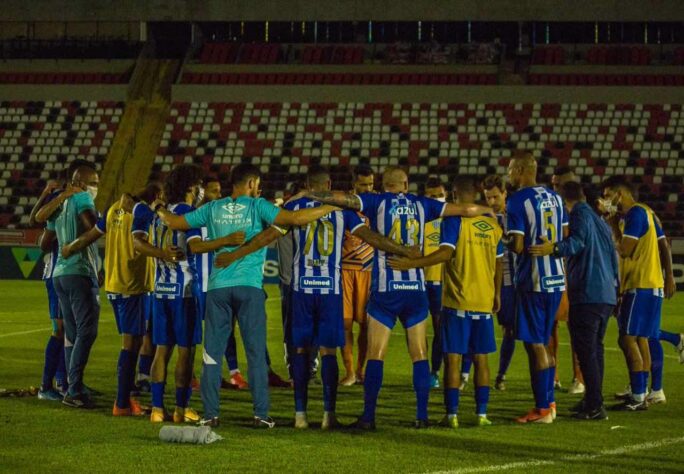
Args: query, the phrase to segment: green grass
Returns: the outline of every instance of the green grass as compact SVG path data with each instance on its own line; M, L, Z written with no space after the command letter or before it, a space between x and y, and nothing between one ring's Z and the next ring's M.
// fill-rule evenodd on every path
M549 465L530 464L506 466L511 471L579 472L638 471L682 472L684 464L684 386L681 369L670 346L666 344L665 383L668 403L641 413L611 413L609 422L576 422L567 417L567 410L578 398L562 393L558 395L559 417L553 425L518 426L511 420L533 405L524 351L518 345L509 375L508 392L492 392L489 414L496 426L476 428L472 392L462 395L461 428L456 432L438 428L417 432L408 427L414 416L414 397L411 384L411 366L401 328L395 329L385 367L385 382L380 395L377 433L360 434L344 432L324 433L315 428L301 433L292 429L293 405L291 390L272 390L272 414L279 426L271 431L255 431L248 427L251 413L250 393L223 390L220 434L226 439L210 446L170 445L158 441L158 428L145 419L112 419L111 408L116 386L115 371L119 342L110 306L103 300L99 333L86 374L86 383L103 392L98 410L79 411L33 398L0 398L0 471L72 472L77 471L150 472L164 469L175 472L262 471L353 472L420 472L482 469L512 463L551 460ZM44 346L50 330L43 287L40 282L0 282L0 388L38 385L41 376ZM626 385L626 372L621 353L617 352L615 323L613 319L607 337L605 394L609 395ZM278 295L277 287L267 288L272 298L268 301L270 350L277 371L284 375ZM338 413L343 422L351 422L361 411L363 402L361 386L340 387ZM663 328L675 331L684 330L684 294L664 304ZM569 385L571 376L567 330L562 327L561 370L563 384ZM318 421L322 413L321 386L313 386L310 395L310 420ZM434 422L442 416L441 391L432 391L429 415ZM657 444L635 451L631 446L676 438L670 445ZM201 409L199 398L194 394L191 404ZM489 363L495 372L498 356L494 355ZM240 359L244 366L244 354L240 350Z

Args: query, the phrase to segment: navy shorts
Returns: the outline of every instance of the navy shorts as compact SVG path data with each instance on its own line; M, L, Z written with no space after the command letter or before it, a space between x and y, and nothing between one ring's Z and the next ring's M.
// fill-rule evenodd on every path
M107 293L107 297L112 306L119 334L129 334L135 336L143 336L146 332L146 322L145 320L148 298L146 294L134 295L125 295L114 293Z
M444 308L442 314L442 327L443 352L450 354L488 354L496 351L493 317L490 313L486 313L457 310L449 308Z
M302 348L318 346L329 348L344 347L345 343L343 306L343 298L342 294L335 295L309 294L293 290L292 295L292 343L295 348Z
M430 314L434 317L439 317L441 313L442 309L442 284L435 284L431 282L426 282L426 287L428 299L429 310Z
M661 313L663 298L663 289L634 289L625 292L623 296L618 316L618 327L621 335L625 335L641 337L649 337L658 338L660 330Z
M155 298L154 305L152 341L156 345L177 345L181 347L190 347L201 343L202 337L202 329L201 320L197 314L197 304L195 298L190 297L188 298L181 298L169 299Z
M516 338L526 343L548 345L551 335L556 315L562 295L562 291L550 293L542 292L518 292L516 295Z
M510 285L508 286L502 286L501 291L501 307L497 315L498 324L505 328L515 328L515 322L516 307L515 296L515 290L514 286Z
M394 327L398 318L404 327L408 329L422 322L427 318L428 312L428 300L426 291L401 290L395 291L382 292L372 291L369 300L367 308L367 314L390 329Z

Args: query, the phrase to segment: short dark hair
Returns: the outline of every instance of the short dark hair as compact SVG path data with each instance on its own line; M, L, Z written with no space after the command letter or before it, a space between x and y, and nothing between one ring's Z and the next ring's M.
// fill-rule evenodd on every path
M180 164L173 169L166 178L164 185L164 192L166 197L166 201L170 204L182 202L185 200L185 196L189 189L202 181L203 171L198 165L192 164Z
M213 182L217 182L221 183L221 180L217 175L213 174L209 174L211 175L207 175L204 180L205 185L208 183Z
M482 187L486 190L490 190L496 187L502 192L506 192L506 188L502 179L499 175L487 175L482 182Z
M326 167L319 165L311 165L308 170L307 175L307 180L309 183L314 182L319 182L326 181L330 180L330 173Z
M354 168L352 172L352 177L355 182L360 176L369 177L374 175L374 171L369 165L365 164L360 164Z
M568 166L559 166L554 169L553 174L555 176L560 176L565 175L570 173L574 173L574 169L572 167Z
M66 179L69 183L73 178L73 176L76 171L81 168L88 168L94 171L98 171L94 163L84 159L75 159L68 164L67 171L66 170L67 175Z
M581 184L576 182L571 181L565 183L561 186L560 193L561 197L566 200L575 202L580 201L585 199L585 194L583 188Z
M261 179L261 173L258 167L252 164L248 163L243 163L234 167L231 172L230 178L232 186L243 184L250 179Z
M470 193L474 194L478 192L477 185L477 177L470 175L457 175L453 181L453 191L460 193Z
M440 178L436 176L432 176L427 179L425 186L425 188L433 188L444 187L444 185Z
M601 188L602 192L606 189L616 190L620 188L625 190L629 192L633 195L635 194L635 190L632 184L628 181L626 177L622 175L615 175L617 176L612 176L603 181Z
M143 190L138 193L135 197L140 200L150 203L154 201L154 200L162 190L162 184L157 181L149 181Z

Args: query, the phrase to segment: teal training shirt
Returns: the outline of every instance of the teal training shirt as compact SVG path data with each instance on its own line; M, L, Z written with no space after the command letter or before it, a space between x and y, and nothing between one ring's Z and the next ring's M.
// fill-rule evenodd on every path
M69 197L55 213L48 219L47 229L55 231L60 248L65 245L75 240L86 231L79 215L86 210L96 211L92 197L86 192L80 192ZM81 275L95 278L97 274L98 258L96 242L67 258L63 258L60 250L53 275L55 277L70 275Z
M193 228L206 227L208 239L212 240L223 237L238 231L244 231L246 241L251 239L273 223L280 209L264 199L245 196L240 196L235 199L228 197L210 202L184 216L189 226ZM209 279L208 290L238 286L263 287L263 269L267 249L263 248L235 262L227 268L221 268L213 267ZM216 255L227 251L231 251L238 247L224 248L217 250Z

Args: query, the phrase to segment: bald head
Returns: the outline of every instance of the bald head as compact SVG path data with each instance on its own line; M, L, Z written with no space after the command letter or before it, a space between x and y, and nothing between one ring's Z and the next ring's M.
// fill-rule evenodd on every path
M99 183L99 178L96 169L92 166L83 165L76 168L73 174L72 179L72 184L85 190L89 186L93 187L97 187Z
M536 184L537 162L530 151L515 151L510 160L508 169L509 181L514 188L530 186Z
M408 176L404 170L395 166L389 166L384 170L383 177L383 187L386 192L395 193L406 193L408 190Z

